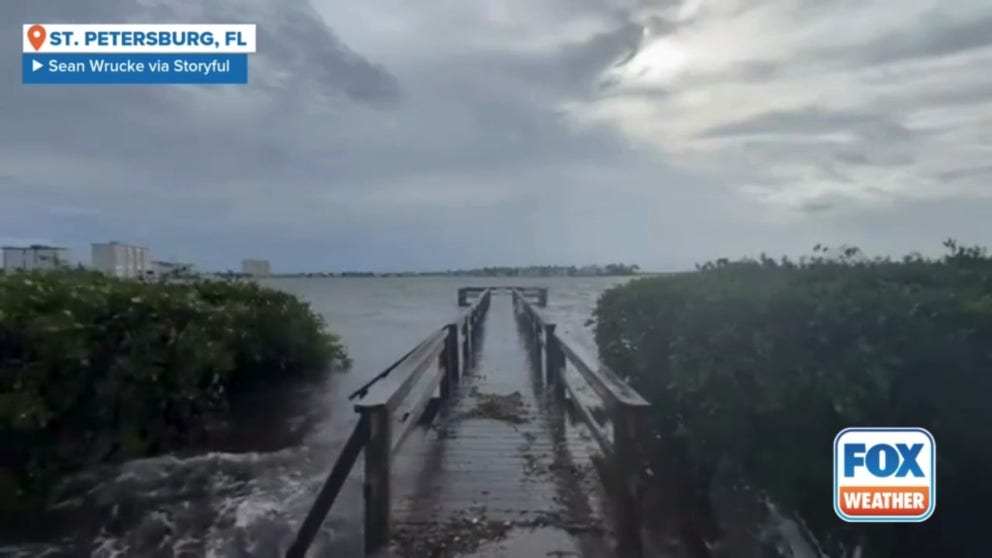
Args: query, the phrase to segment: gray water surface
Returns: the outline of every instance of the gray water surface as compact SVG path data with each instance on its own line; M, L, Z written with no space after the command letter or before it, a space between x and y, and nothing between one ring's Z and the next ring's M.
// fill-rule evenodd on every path
M217 451L181 456L162 456L86 472L75 483L74 498L61 504L60 509L71 520L44 542L0 542L1 556L188 557L246 558L279 556L285 551L356 419L346 395L465 309L456 306L458 286L509 285L547 286L550 290L546 314L558 324L558 330L595 355L593 332L587 323L599 295L609 287L625 282L626 278L429 278L371 278L271 279L266 284L299 295L326 319L329 328L341 336L354 363L349 373L333 375L319 385L275 389L269 397L255 398L238 423L244 426L237 431L238 447L269 447L282 438L288 446L274 451ZM316 544L338 555L352 555L360 544L360 476L351 477L326 522ZM303 434L288 434L295 428Z

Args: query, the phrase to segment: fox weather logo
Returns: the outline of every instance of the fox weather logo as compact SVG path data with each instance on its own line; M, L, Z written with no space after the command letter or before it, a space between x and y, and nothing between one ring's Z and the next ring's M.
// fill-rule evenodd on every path
M935 467L936 444L930 432L921 428L846 428L836 435L834 446L834 509L840 518L849 522L923 522L934 513L936 490Z

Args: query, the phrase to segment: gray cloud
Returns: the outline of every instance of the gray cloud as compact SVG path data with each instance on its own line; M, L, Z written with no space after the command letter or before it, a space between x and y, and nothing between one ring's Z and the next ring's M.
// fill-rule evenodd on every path
M308 124L314 112L344 110L347 101L379 105L397 101L400 94L396 79L379 66L368 62L342 44L319 19L306 2L287 2L267 16L257 38L264 47L252 58L249 71L253 85L250 90L164 87L5 87L4 105L17 108L4 115L5 132L0 132L0 146L10 153L29 149L90 160L97 165L112 161L117 172L141 179L118 185L131 190L163 178L172 182L172 194L185 189L204 191L199 181L245 180L279 174L298 165L295 135ZM77 9L80 21L174 21L176 13L190 12L192 21L255 21L258 16L235 9L231 2L173 3L88 2L85 10ZM59 9L54 4L77 4L61 2L33 6L20 18L3 18L10 36L19 36L21 21L58 20L77 14ZM20 64L7 56L3 74L15 76ZM85 161L64 162L65 166L89 164ZM326 117L321 124L331 125L334 119ZM0 9L19 8L19 2Z
M940 8L935 8L919 18L914 27L890 31L877 38L872 40L854 55L859 60L877 64L894 62L909 59L935 57L971 51L992 45L992 14L984 13L961 21L945 17Z
M876 140L895 139L906 136L909 132L901 125L891 119L888 115L873 113L866 111L829 111L816 107L808 107L796 110L768 112L745 119L741 121L717 126L703 132L701 137L713 137L743 135L759 133L782 133L813 134L844 129L860 131L864 135Z
M822 3L809 0L715 1L536 0L525 7L499 2L372 0L350 3L327 0L119 0L0 3L0 32L16 45L22 23L40 21L143 21L251 22L259 25L259 52L250 59L250 85L211 87L26 87L19 84L17 56L0 57L0 239L38 239L70 245L83 256L89 241L115 238L146 243L164 257L190 258L207 267L233 267L243 256L270 256L277 268L419 268L493 264L635 260L650 268L685 267L708 257L802 251L819 242L894 249L926 238L981 233L973 219L991 207L986 163L992 140L992 48L987 45L992 8L973 0L905 5L895 0ZM911 234L901 224L904 212L915 220ZM920 222L928 203L935 213Z
M688 1L661 16L669 25L622 67L610 73L611 95L592 103L576 104L573 115L585 121L615 123L631 137L653 145L679 165L718 180L733 181L775 211L822 212L825 208L883 206L921 199L967 196L985 204L991 190L972 169L980 166L990 146L991 78L976 69L992 61L988 28L992 20L992 7L968 0L900 5L884 0L830 3L783 0L767 0L759 3ZM846 202L823 201L834 197Z

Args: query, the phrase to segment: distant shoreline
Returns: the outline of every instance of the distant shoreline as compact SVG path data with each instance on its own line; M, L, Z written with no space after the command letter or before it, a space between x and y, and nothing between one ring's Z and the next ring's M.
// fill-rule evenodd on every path
M374 278L397 277L465 277L488 278L511 278L606 277L632 277L665 275L669 273L642 271L638 265L610 264L603 266L599 265L581 266L537 266L515 267L492 266L483 268L459 270L413 272L415 271L386 271L380 272L364 271L272 273L264 275L254 275L230 271L209 273L209 276L234 278L253 277L284 278Z
M312 272L314 273L294 273L272 274L264 276L255 276L265 278L395 278L399 277L410 278L460 277L469 278L506 278L527 279L560 278L632 277L630 278L671 274L676 272L643 272L635 274L564 275L499 275L465 274L427 273L330 273ZM237 273L232 274L222 273L210 273L204 275L220 277L253 277L248 275Z

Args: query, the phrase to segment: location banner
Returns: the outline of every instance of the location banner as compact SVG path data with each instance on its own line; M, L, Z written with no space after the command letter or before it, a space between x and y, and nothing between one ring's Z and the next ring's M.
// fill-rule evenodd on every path
M107 24L25 24L23 31L22 80L23 84L53 84L72 85L95 84L248 84L248 55L255 52L256 25L182 24L153 25Z

